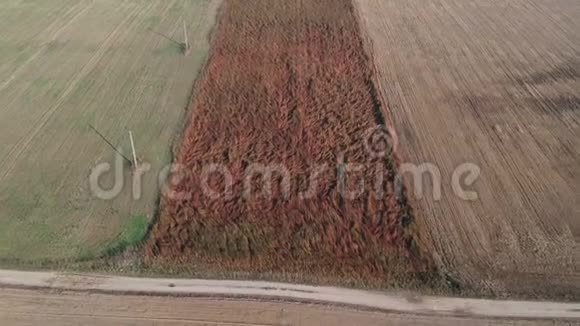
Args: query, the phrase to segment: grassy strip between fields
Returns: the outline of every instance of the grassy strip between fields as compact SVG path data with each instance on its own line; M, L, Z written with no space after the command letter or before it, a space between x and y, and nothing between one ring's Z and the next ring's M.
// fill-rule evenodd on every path
M129 248L138 246L144 239L147 233L149 220L143 215L137 215L130 217L124 224L121 232L119 236L104 249L104 256L114 256L123 252Z

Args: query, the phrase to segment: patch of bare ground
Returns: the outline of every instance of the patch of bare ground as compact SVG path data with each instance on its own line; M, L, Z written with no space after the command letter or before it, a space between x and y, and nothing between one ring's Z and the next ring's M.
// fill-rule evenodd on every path
M490 319L466 316L436 316L360 311L352 309L319 305L250 300L232 300L205 298L163 297L147 296L90 294L78 292L69 292L34 290L0 289L0 320L7 325L112 325L300 325L405 325L491 325L571 325L563 321L541 320L535 321Z
M417 220L429 234L439 268L478 293L548 297L556 296L578 298L580 291L580 257L578 244L580 232L580 114L579 106L580 2L567 0L545 2L536 0L490 1L437 0L426 3L418 0L358 0L358 5L380 76L380 89L389 106L388 116L398 131L402 161L414 164L433 163L442 175L442 199L437 201L431 194L415 195L414 204ZM481 169L480 177L469 189L477 192L478 199L470 201L463 200L454 193L451 182L453 173L459 165L467 162L475 164Z
M153 228L144 251L149 262L163 261L193 268L202 265L218 271L274 272L351 280L374 285L415 285L435 274L431 259L418 244L419 231L414 224L402 191L395 192L396 163L390 153L378 156L367 148L368 132L375 130L382 121L382 104L375 94L371 62L365 52L354 7L350 0L305 0L301 1L231 0L225 2L204 76L200 81L191 108L191 117L174 161L182 167L168 182L173 193L180 192L185 197L163 196L160 219ZM261 179L263 174L249 180L255 192L246 193L248 170L258 164L277 167L270 186ZM361 194L352 199L342 195L340 178L341 160L345 163L359 163L363 168L346 176L343 189L362 189ZM226 168L228 174L214 173L204 180L204 171L211 163ZM207 187L222 196L208 196ZM313 191L306 196L300 196L308 189ZM382 176L382 182L377 182L377 173ZM229 184L224 174L232 176ZM265 187L270 193L259 193ZM356 188L363 179L364 187Z

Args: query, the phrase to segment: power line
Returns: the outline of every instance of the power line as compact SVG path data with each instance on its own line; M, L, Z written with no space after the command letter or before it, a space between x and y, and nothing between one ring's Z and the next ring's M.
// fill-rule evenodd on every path
M132 161L125 156L119 151L117 149L111 142L94 127L90 124L89 125L89 126L96 134L100 136L100 138L108 144L111 148L128 162L129 162L129 164L133 165Z

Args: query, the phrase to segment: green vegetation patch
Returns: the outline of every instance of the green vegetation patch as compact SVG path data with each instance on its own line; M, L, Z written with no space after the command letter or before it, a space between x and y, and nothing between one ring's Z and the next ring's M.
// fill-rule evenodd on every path
M107 256L113 256L118 254L124 251L129 248L139 245L144 238L147 233L148 227L148 220L145 216L141 215L134 215L124 223L121 233L118 238L109 245L105 250L104 255Z
M165 56L181 55L183 51L181 45L177 43L171 42L165 46L154 51L156 55Z

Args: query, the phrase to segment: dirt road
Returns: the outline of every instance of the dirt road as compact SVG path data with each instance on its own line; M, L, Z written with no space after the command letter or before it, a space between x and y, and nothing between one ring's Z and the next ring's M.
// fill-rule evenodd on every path
M391 319L401 324L434 322L443 324L464 323L466 317L475 324L508 319L513 321L539 319L543 320L580 321L580 303L505 301L419 296L414 294L371 292L347 289L252 281L228 281L138 278L49 272L34 272L0 271L0 286L4 287L0 292L0 319L16 322L33 321L37 318L54 320L54 324L64 324L67 319L75 321L85 318L93 317L101 322L144 320L152 323L158 321L199 323L286 324L319 324L327 320L333 324L358 325L378 324ZM352 307L352 309L343 309L293 304L267 303L249 300L248 298L272 299L296 302L320 303ZM355 307L376 311L391 312L387 314L355 312ZM14 290L9 287L29 287L43 290ZM246 300L233 301L216 298L233 297ZM261 309L262 313L252 313L253 309ZM148 294L147 298L136 296L136 294ZM212 297L215 299L203 299L194 297ZM128 294L119 297L112 294Z

